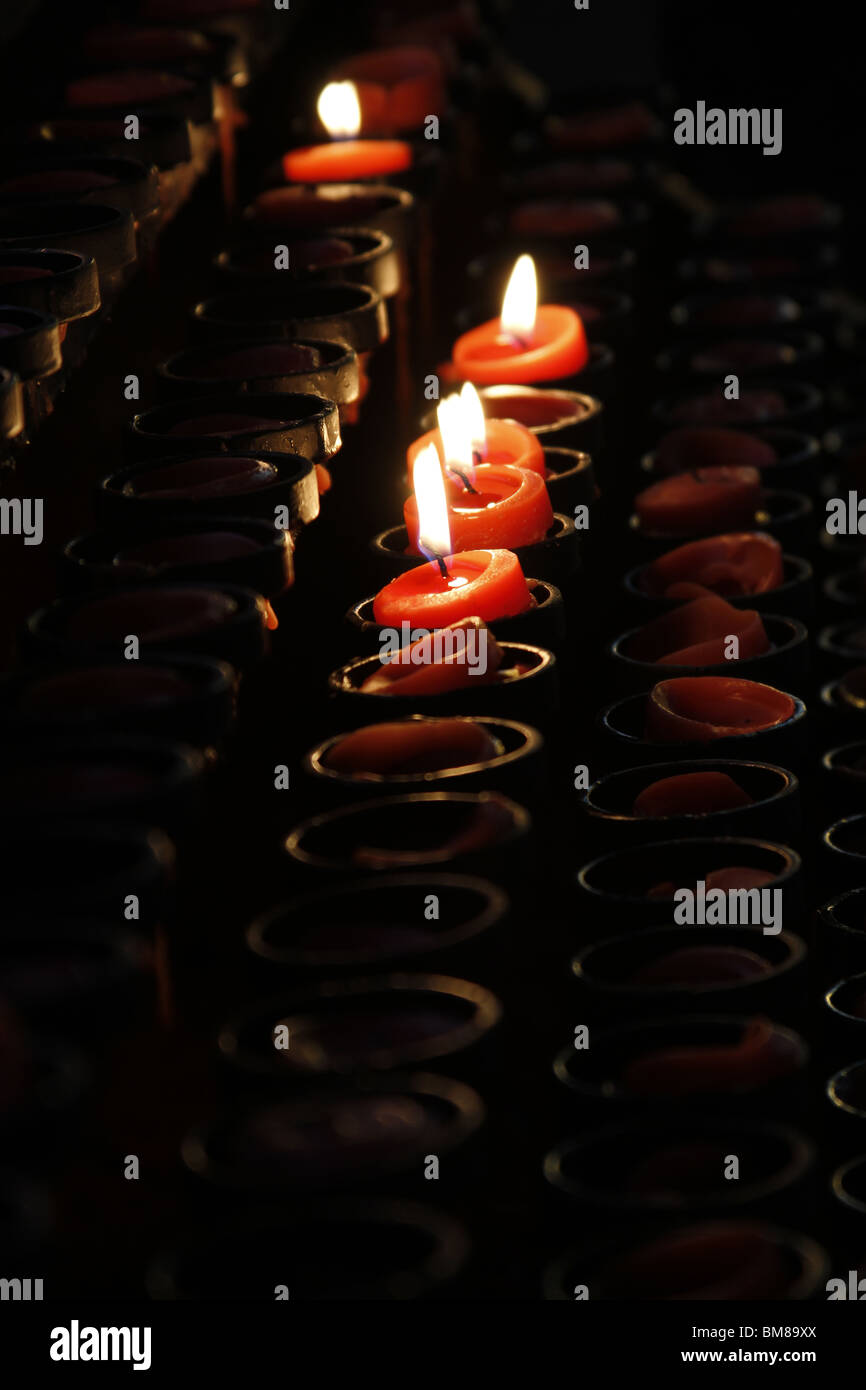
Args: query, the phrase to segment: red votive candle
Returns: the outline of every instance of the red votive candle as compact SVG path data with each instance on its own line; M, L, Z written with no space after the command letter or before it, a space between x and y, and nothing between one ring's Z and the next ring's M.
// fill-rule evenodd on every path
M528 240L564 236L588 236L611 230L620 225L621 217L616 206L609 202L598 200L555 199L551 198L524 203L513 209L509 217L509 230L515 238Z
M373 616L380 625L399 627L404 620L429 628L441 628L464 618L476 616L490 622L522 613L534 605L534 601L516 555L505 549L483 549L442 556L446 573L442 574L438 562L434 561L402 573L380 590L373 600Z
M701 590L709 590L722 595L736 596L769 592L783 583L784 571L782 548L776 539L763 533L737 532L708 538L688 543L666 553L648 565L641 578L641 586L647 593L676 599L691 597Z
M552 116L547 123L547 133L552 144L559 148L585 151L607 149L646 140L654 134L658 127L658 122L650 108L639 100L562 117Z
M790 719L796 711L796 704L791 696L765 684L734 677L676 677L657 684L650 693L647 705L646 732L648 738L668 742L708 741L774 727Z
M296 183L343 182L383 177L406 170L412 163L412 148L401 140L357 139L363 121L358 91L353 81L328 83L319 96L318 109L320 119L332 138L332 143L312 145L291 151L283 156L282 165L286 180Z
M768 443L744 432L722 428L692 428L684 427L668 432L659 442L654 452L654 464L661 473L676 473L695 468L730 465L747 466L759 469L770 467L778 462L777 451Z
M364 694L397 695L435 695L489 683L495 680L503 659L502 650L482 619L473 617L449 625L443 630L449 639L438 652L432 635L426 636L401 649L399 653L382 662L380 669L366 679L361 687ZM476 673L463 657L470 632L485 641L486 668L483 673Z
M512 464L519 468L535 472L544 478L546 471L543 447L534 433L523 425L511 419L486 418L484 422L485 438L479 447L480 461L487 464ZM429 431L414 441L407 450L407 462L410 478L415 459L423 448L431 444L435 446L443 465L447 462L439 428Z
M511 549L536 543L543 539L554 522L554 515L544 480L536 473L509 465L484 464L473 470L471 490L460 480L449 475L445 482L451 542L455 550L465 551L497 546ZM408 534L410 553L420 554L418 507L414 494L404 502L404 518Z
M676 533L717 530L724 527L741 526L752 520L762 498L761 478L757 470L750 467L715 467L697 469L692 472L676 474L655 483L638 494L635 500L635 512L643 528L649 532Z
M443 719L407 720L374 724L345 735L332 745L322 760L324 766L337 772L364 779L431 772L470 765L496 757L502 750L501 744L481 725L470 719L449 718Z
M737 399L723 399L715 392L690 398L673 406L670 411L670 419L686 424L711 424L721 421L749 424L757 424L785 414L787 406L784 396L774 390L744 390Z
M624 1069L622 1080L630 1092L647 1095L681 1096L716 1091L744 1091L755 1090L795 1070L801 1061L801 1049L767 1019L755 1018L746 1021L740 1040L728 1045L697 1045L660 1048L630 1061Z
M745 983L769 974L771 969L769 962L754 952L742 947L722 946L692 946L670 951L640 967L627 977L631 982L661 988L678 985L709 986L730 983Z
M734 809L753 803L753 799L728 774L714 771L679 774L657 780L645 787L635 800L632 809L633 815L653 818L667 816L706 814Z
M501 316L468 331L457 339L452 348L453 369L461 376L477 384L527 384L570 377L583 369L589 360L589 349L583 324L574 310L562 305L538 305L534 263L531 257L521 256L516 264L504 297Z
M728 639L734 635L738 639L740 659L759 655L769 650L770 645L760 614L754 610L738 609L713 593L700 597L654 619L634 634L623 648L624 655L640 661L662 664L696 666L719 664L724 661Z

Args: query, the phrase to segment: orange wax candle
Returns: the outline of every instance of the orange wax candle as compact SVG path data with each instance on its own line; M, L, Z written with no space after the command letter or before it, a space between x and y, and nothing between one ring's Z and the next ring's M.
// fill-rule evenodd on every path
M546 470L543 447L535 434L515 420L490 418L485 420L485 430L486 438L479 451L482 463L490 464L509 464L545 476ZM407 450L407 463L410 476L416 458L423 448L431 444L435 446L442 462L446 462L441 433L438 428L429 431L414 441Z
M648 593L676 599L695 596L700 590L733 596L764 593L781 585L784 580L784 566L781 545L772 537L762 533L736 532L690 542L666 553L650 564L643 575L641 587Z
M345 182L381 177L407 170L412 164L412 154L408 143L394 140L349 139L304 147L289 152L283 156L282 167L287 180L294 183Z
M484 464L475 469L471 480L474 491L470 491L459 478L446 477L446 495L452 547L457 550L481 549L491 546L513 548L537 543L544 538L555 519L545 483L539 474L510 465ZM419 544L419 518L416 498L412 494L404 504L404 518L408 534L410 553L422 554Z
M734 677L700 676L675 678L658 683L650 693L647 706L646 731L648 738L668 742L707 741L772 728L787 721L795 714L796 704L791 696L768 685Z
M661 480L639 493L635 500L635 512L643 528L650 532L685 533L697 531L716 531L727 526L748 524L761 502L762 493L760 473L753 467L700 467L693 472L676 474Z
M438 561L426 563L401 574L380 590L373 600L373 616L383 626L399 627L404 620L429 628L440 628L467 617L477 616L489 622L522 613L534 605L534 601L517 558L511 551L503 549L484 549L443 556L442 561L446 572L442 573Z
M490 320L460 336L452 346L453 364L461 375L477 384L527 384L569 377L583 369L589 360L589 349L582 321L574 310L561 305L543 305L538 308L531 333L526 339L504 332L501 319Z
M658 617L633 634L623 649L624 654L633 659L650 663L689 666L720 664L726 660L726 649L729 638L734 635L738 638L740 659L763 654L769 650L770 644L760 616L756 611L736 608L717 595L707 594Z
M503 652L482 618L472 617L449 625L439 633L439 645L434 634L426 635L399 650L397 654L382 661L380 668L365 680L361 688L364 694L411 696L436 695L494 682L502 664ZM485 669L481 671L465 659L467 644L473 639L483 646L486 657Z
M681 815L707 814L739 808L754 803L752 799L729 774L713 771L680 774L656 780L643 789L634 801L632 812L636 816L652 818Z

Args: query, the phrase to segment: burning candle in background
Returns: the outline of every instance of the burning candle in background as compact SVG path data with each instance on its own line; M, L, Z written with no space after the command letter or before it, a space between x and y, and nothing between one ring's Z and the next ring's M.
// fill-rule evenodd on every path
M441 627L467 617L478 616L488 622L525 612L534 601L516 556L509 549L481 549L452 554L446 490L437 450L431 445L422 450L414 462L413 475L418 518L418 549L430 557L430 563L402 573L376 594L372 610L377 623L398 626L404 619L429 627Z
M469 414L473 454L477 463L510 464L545 475L546 469L543 447L534 433L514 420L485 417L483 404L472 383L466 381L460 393L463 409ZM443 464L446 462L441 428L437 427L413 441L407 452L407 462L410 472L420 450L431 443L435 444ZM437 411L437 421L444 402L444 400Z
M516 262L505 293L500 316L464 333L454 343L452 351L452 371L478 385L549 382L570 377L581 371L589 362L589 347L581 319L574 310L561 305L538 305L535 263L530 255L521 255Z
M330 82L320 94L317 106L319 118L331 138L331 144L317 144L290 151L283 157L282 166L287 181L298 183L317 183L340 182L380 178L406 170L412 165L412 150L407 142L395 140L357 138L361 129L361 110L356 86L352 81Z

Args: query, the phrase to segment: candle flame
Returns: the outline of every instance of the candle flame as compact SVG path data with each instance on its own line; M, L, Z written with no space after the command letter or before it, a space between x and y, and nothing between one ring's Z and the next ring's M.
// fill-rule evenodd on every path
M466 382L462 388L460 395L460 399L467 427L470 435L473 458L476 462L486 457L486 423L481 399L474 385L470 382Z
M451 543L445 487L439 456L435 445L431 444L420 450L414 461L413 470L413 487L417 506L419 526L418 547L432 561L450 554Z
M529 254L522 254L516 261L503 298L500 320L502 333L523 343L531 341L534 332L537 308L537 280L534 260Z
M473 473L473 441L468 412L461 397L455 393L444 398L437 409L437 420L441 441L442 462L447 469L462 477Z
M357 89L354 83L349 81L327 83L320 94L317 105L317 112L322 123L333 139L357 136L361 128L361 112Z

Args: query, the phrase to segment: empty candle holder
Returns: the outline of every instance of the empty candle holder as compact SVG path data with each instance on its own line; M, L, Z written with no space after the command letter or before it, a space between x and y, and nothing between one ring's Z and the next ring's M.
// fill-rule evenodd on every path
M233 669L223 662L177 654L172 657L161 656L157 662L112 662L47 672L39 668L8 674L0 683L0 707L5 738L14 743L25 737L77 737L97 729L104 733L130 733L170 738L195 745L219 745L234 724L237 680Z
M507 951L506 937L510 904L502 889L487 881L466 875L436 873L428 874L397 874L353 881L297 896L278 904L250 924L245 933L252 980L257 988L273 990L274 979L283 971L287 980L326 973L329 978L397 968L432 969L440 973L463 972L485 979L498 974ZM431 919L426 910L431 893L437 898L437 915Z
M718 1301L764 1300L801 1301L824 1297L832 1263L826 1250L809 1236L760 1221L727 1217L724 1221L701 1221L651 1239L648 1233L636 1239L633 1231L617 1240L601 1240L594 1248L568 1252L545 1269L544 1296L547 1300L574 1300L574 1288L587 1288L592 1298L612 1301L704 1299Z
M220 1029L218 1050L227 1083L247 1094L252 1089L287 1091L327 1079L354 1077L445 1062L450 1073L461 1075L485 1068L503 1008L495 995L480 985L448 976L404 973L310 984L283 997L258 1004ZM274 1043L281 1025L288 1029L289 1047L279 1048Z
M267 612L265 600L252 590L229 584L181 582L120 590L107 595L84 595L57 600L29 616L20 640L26 656L37 662L61 664L122 656L127 638L131 633L138 639L140 656L149 657L162 652L200 654L228 662L241 670L263 659L267 651Z
M626 697L606 707L598 721L606 737L609 757L618 766L644 765L672 758L696 759L717 751L720 756L767 761L798 771L806 757L806 707L803 700L758 682L739 682L739 677L695 677L676 677L671 687ZM717 696L721 702L717 713L705 718L705 701L710 709ZM744 702L738 710L728 703L728 694ZM674 711L673 721L667 727L667 710ZM677 717L676 706L685 712L681 723Z
M841 1157L849 1155L852 1148L862 1144L866 1127L866 1060L859 1059L849 1063L833 1073L827 1080L825 1092L829 1105L829 1118L824 1123L825 1142Z
M250 232L260 240L264 232L291 233L295 238L331 234L333 228L371 229L387 234L404 253L410 249L414 236L415 199L410 191L385 184L342 183L334 184L292 185L269 189L259 194L244 215L241 232Z
M525 723L493 717L455 717L443 719L417 714L407 718L371 725L352 733L334 735L307 752L302 765L310 780L312 798L325 804L337 804L363 797L442 789L466 791L499 790L526 802L540 797L544 783L543 739L538 731Z
M93 151L76 155L53 151L47 146L44 151L33 149L4 160L4 172L0 182L0 203L15 204L37 203L56 198L78 203L95 203L130 213L134 221L139 255L143 258L154 246L160 217L157 168L136 158L111 156Z
M560 386L547 388L511 385L501 385L478 388L486 417L516 420L537 435L544 448L555 446L585 451L597 460L602 448L604 407L599 400L581 391L567 390Z
M159 459L176 451L191 454L236 453L247 454L263 450L274 453L299 455L314 462L323 462L340 449L339 410L334 402L312 394L275 394L232 396L227 400L224 393L213 395L160 405L135 416L126 428L124 436L125 451L131 462L143 459Z
M374 352L387 338L389 329L385 303L378 293L362 284L337 283L309 284L299 283L279 291L261 290L229 293L196 303L192 312L192 324L197 340L210 342L261 335L271 337L335 341L353 349L361 358Z
M866 963L866 886L847 890L836 895L819 908L816 917L816 936L824 958L837 977L844 972L855 972Z
M626 923L631 931L672 922L678 904L681 917L690 913L701 932L705 929L699 917L732 911L746 916L751 920L730 922L728 926L770 926L777 934L782 923L789 930L802 919L805 908L800 856L788 845L740 835L693 836L628 846L603 855L582 866L576 877L585 924L604 937L621 930ZM706 895L721 889L724 903L715 896L708 902ZM770 893L769 899L753 890L762 889ZM764 922L772 909L773 921ZM728 893L740 894L728 900Z
M149 1298L160 1301L210 1300L217 1295L264 1303L274 1302L274 1287L303 1288L309 1298L329 1300L360 1299L423 1299L454 1290L471 1248L466 1231L456 1220L418 1202L352 1199L348 1201L323 1200L288 1213L283 1205L252 1221L247 1214L234 1221L210 1221L206 1232L152 1258L144 1280ZM376 1270L371 1273L370 1250L376 1250Z
M97 516L107 526L159 527L181 520L196 521L200 516L215 517L244 516L269 520L272 526L283 511L293 536L319 516L319 489L314 465L308 457L281 451L213 453L205 449L153 457L110 474L99 482L95 502Z
M614 1020L623 1014L660 1017L716 1010L733 1012L771 1011L774 1017L800 1022L806 1007L805 973L807 954L805 943L789 931L766 937L752 927L703 926L697 932L690 926L649 928L635 934L619 936L586 947L572 960L572 972L579 991L581 1017Z
M0 252L12 249L51 249L69 251L92 257L97 267L101 302L104 310L109 311L121 289L131 277L137 256L134 220L128 211L100 204L65 202L41 202L31 205L0 205Z
M407 1078L384 1076L357 1080L353 1086L323 1087L308 1096L276 1099L224 1113L185 1136L180 1154L188 1172L207 1185L208 1194L224 1203L234 1197L272 1196L290 1186L296 1197L334 1191L342 1196L387 1190L388 1195L417 1193L417 1172L422 1170L431 1147L446 1164L448 1189L454 1190L467 1175L474 1145L485 1118L485 1106L475 1090L453 1079L420 1073Z
M866 741L857 741L834 747L823 754L821 760L821 779L818 790L824 816L830 816L841 811L854 814L862 807L866 785ZM860 732L866 735L866 721L861 726Z
M378 654L356 658L330 674L327 684L333 707L332 722L339 729L363 725L386 718L399 718L418 713L438 717L473 714L527 720L543 728L557 718L560 707L560 685L556 658L552 652L530 644L502 641L502 662L492 679L475 678L451 688L416 691L414 684L401 695L399 683L373 690L364 686L382 671L382 660Z
M856 888L866 885L866 814L856 813L836 821L825 830L822 836L821 868L825 891L837 891L843 888Z
M221 392L241 395L312 394L336 402L342 424L356 421L361 394L361 375L358 357L354 350L340 343L310 340L289 342L281 338L264 338L198 347L178 353L157 366L156 374L161 394L167 400L177 400L195 395L215 396Z
M61 348L64 364L70 371L80 365L86 354L86 347L96 325L100 301L96 264L92 257L68 251L13 249L0 251L0 295L5 303L55 317L61 326Z
M226 290L263 292L283 289L286 281L323 282L346 282L363 285L388 300L400 290L400 256L392 238L383 231L365 227L328 227L326 236L299 238L278 244L287 248L287 255L280 255L289 262L284 270L275 268L274 237L243 240L217 254L213 264L217 275Z
M861 972L835 981L824 993L825 1027L823 1031L824 1053L831 1065L842 1066L853 1057L863 1057L866 1041L866 975Z
M615 844L628 845L663 839L715 835L741 835L768 834L784 844L798 841L802 834L802 812L799 780L788 770L768 763L728 759L701 758L686 762L664 762L607 774L594 781L581 798L586 829L600 851Z
M866 699L866 689L860 690L857 684L855 669L866 663L866 615L861 618L850 618L844 622L834 623L820 630L817 637L816 650L817 662L822 673L839 681L850 675L852 679L847 688L838 688L843 697L847 695L851 705L856 707L858 699ZM866 601L866 587L862 598Z
M741 1213L773 1218L799 1210L815 1178L815 1150L811 1141L787 1125L764 1121L698 1122L673 1117L669 1124L612 1125L559 1143L544 1158L544 1177L554 1192L578 1208L581 1220L602 1229L612 1223L651 1222L668 1228L671 1222L700 1216L731 1219ZM726 1155L733 1151L741 1158L741 1179L733 1183L724 1177Z
M499 792L461 792L451 790L402 794L363 800L307 819L295 827L283 842L289 865L297 875L338 875L392 872L397 869L450 868L508 882L520 877L529 849L532 824L528 811Z
M652 416L660 428L667 430L683 427L788 428L806 432L822 429L824 422L824 398L818 388L807 382L782 380L773 377L754 384L746 384L737 397L728 399L719 389L709 390L705 387L660 399L652 406Z

